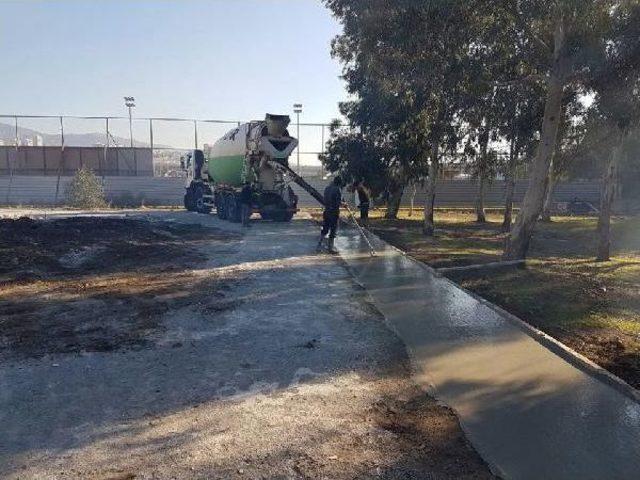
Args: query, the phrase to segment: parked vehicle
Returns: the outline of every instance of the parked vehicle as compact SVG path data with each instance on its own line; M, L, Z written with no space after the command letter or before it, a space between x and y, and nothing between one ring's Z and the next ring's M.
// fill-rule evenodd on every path
M208 151L198 150L191 151L181 158L181 166L187 173L186 191L184 197L184 205L187 210L209 214L215 205L219 218L236 222L240 222L240 192L246 181L253 189L252 210L259 213L263 219L278 221L290 221L297 210L298 198L289 184L287 173L292 173L288 167L289 157L298 144L298 140L290 136L287 130L290 120L289 116L267 114L264 121L253 121L236 127L214 143Z

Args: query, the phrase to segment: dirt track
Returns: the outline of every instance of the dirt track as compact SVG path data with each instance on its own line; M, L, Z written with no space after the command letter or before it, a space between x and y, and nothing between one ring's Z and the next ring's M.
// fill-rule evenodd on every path
M0 254L0 426L0 478L490 478L487 468L467 443L453 414L419 391L410 380L405 349L336 258L313 254L315 227L305 220L286 225L260 223L243 236L237 226L219 222L212 217L178 213L154 213L130 218L80 218L43 223L1 221Z

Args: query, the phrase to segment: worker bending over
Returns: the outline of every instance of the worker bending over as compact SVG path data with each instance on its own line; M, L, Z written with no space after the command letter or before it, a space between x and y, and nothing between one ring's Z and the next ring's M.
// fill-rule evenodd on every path
M342 181L340 177L336 176L331 184L326 187L324 191L324 202L323 223L320 238L317 247L319 253L322 249L325 238L328 232L329 238L327 248L330 253L334 254L338 253L334 245L339 217L339 213L342 202L342 195L341 193Z

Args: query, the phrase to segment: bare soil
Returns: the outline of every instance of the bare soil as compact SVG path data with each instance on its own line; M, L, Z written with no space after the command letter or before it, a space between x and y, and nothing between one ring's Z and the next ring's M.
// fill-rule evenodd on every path
M244 237L225 229L195 223L219 224L212 218L166 214L177 221L99 217L46 220L0 220L0 425L0 477L10 479L35 478L132 479L277 478L494 479L463 433L455 415L413 384L406 350L335 257L313 254L317 232L308 224L257 224Z
M195 267L205 258L196 248L198 244L211 241L228 242L238 237L234 234L200 226L117 218L69 218L45 221L23 217L18 219L1 219L0 225L0 359L27 358L59 353L100 352L149 346L153 341L153 334L163 330L162 314L172 309L197 302L205 294L221 297L220 308L232 308L233 304L224 304L225 291L231 287L228 280L208 276L204 278L184 267Z

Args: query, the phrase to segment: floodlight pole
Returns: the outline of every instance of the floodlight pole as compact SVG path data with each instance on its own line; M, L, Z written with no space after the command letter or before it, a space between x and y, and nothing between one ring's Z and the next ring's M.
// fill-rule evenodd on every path
M324 168L323 159L325 151L325 125L323 124L321 128L321 177L324 177Z
M297 151L297 174L300 175L300 114L302 111L303 104L297 103L293 105L293 107L297 117L297 138L298 142Z
M194 131L194 138L195 148L197 151L198 147L198 135L197 120L195 120L193 121Z
M132 110L135 106L135 97L124 97L125 105L128 109L129 118L130 136L130 147L133 153L134 165L134 174L136 177L138 173L137 168L137 158L133 143L132 122Z
M133 148L133 143L132 124L132 106L128 106L129 121L130 133L130 148L134 149Z

